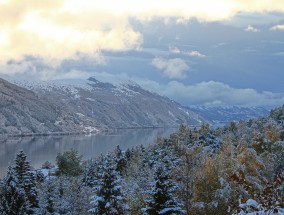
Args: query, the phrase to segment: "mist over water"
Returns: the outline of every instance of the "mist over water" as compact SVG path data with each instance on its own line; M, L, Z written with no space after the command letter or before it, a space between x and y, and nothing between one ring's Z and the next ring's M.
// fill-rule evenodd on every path
M23 149L27 155L27 159L29 160L31 165L35 168L40 168L45 161L49 161L53 164L55 164L55 160L58 153L62 153L73 148L78 151L79 155L83 155L83 161L112 151L118 145L124 150L141 144L146 146L155 141L157 137L169 137L169 135L177 130L177 128L165 128L153 129L129 129L117 130L109 133L105 133L89 136L80 135L76 136L56 136L38 137L14 138L4 142L0 142L0 178L3 178L6 174L8 166L13 164L16 153Z

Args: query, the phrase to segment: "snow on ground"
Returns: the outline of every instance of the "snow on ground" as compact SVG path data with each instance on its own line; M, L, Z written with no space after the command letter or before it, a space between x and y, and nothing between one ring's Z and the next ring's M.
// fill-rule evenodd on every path
M88 126L84 128L84 132L89 133L98 133L99 131L100 130L96 128L91 126Z

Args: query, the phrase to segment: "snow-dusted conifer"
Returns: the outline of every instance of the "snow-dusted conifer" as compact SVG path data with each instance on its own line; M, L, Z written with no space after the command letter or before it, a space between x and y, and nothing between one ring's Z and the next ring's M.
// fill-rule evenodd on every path
M18 181L16 177L15 178L16 173L12 167L9 167L6 177L3 180L1 185L0 204L0 214L7 215L19 214L24 212L27 210L28 206L26 199L26 197L24 191L21 187L18 186Z
M122 175L126 174L125 173L127 161L126 160L125 155L120 148L119 145L118 145L114 152L115 154L116 170L117 171Z
M85 166L83 170L83 177L82 181L84 186L93 187L94 185L94 181L96 177L96 175L98 171L97 167L98 165L98 161L89 161L89 162L85 164Z
M58 197L58 191L54 182L53 179L49 179L45 181L41 190L40 201L40 214L50 215L52 214L56 214L58 211L57 203L59 198Z
M15 166L10 166L7 175L3 180L1 186L1 198L0 205L1 203L0 210L0 214L7 214L11 215L16 214L33 214L37 212L39 206L38 203L38 192L36 188L36 180L34 175L31 171L31 167L28 161L26 161L26 156L24 152L20 151L16 156L15 161Z
M171 182L169 171L165 166L165 165L161 163L156 165L155 170L155 175L154 177L155 181L152 187L152 189L150 193L151 199L146 201L147 207L142 209L142 210L145 215L165 215L180 214L184 214L185 212L181 207L181 205L177 199L174 194L176 187L172 181Z
M105 158L105 159L101 166L99 167L100 171L95 181L94 192L91 203L94 206L89 211L94 214L100 215L107 214L111 215L122 214L128 214L129 208L125 200L121 187L121 181L119 173L116 170L116 166L114 162L114 159L109 153Z
M133 149L132 147L131 151L129 147L125 152L125 155L126 161L130 161L133 155Z

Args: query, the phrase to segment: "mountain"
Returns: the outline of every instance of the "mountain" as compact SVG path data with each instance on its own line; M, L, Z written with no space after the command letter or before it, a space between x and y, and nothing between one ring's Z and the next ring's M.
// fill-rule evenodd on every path
M63 111L62 107L57 109L56 104L45 99L40 97L35 93L22 87L12 84L0 78L0 134L7 133L13 134L26 133L43 133L50 132L75 131L76 129L76 123L74 119L72 119L72 113ZM70 119L66 119L66 126L60 126L55 122L61 117L65 117Z
M190 110L191 110L203 117L212 122L210 123L217 125L221 125L232 121L249 120L249 119L261 116L266 116L270 113L267 109L260 107L252 107L230 106L215 106L217 107L211 106L190 106Z
M179 104L167 98L148 91L133 82L127 82L116 84L101 82L92 77L87 80L65 80L36 82L28 81L19 81L13 80L14 85L2 79L0 91L1 99L0 115L2 119L1 122L1 133L31 133L54 132L91 132L107 128L124 128L177 126L181 124L196 125L200 125L204 120L192 111L184 108Z

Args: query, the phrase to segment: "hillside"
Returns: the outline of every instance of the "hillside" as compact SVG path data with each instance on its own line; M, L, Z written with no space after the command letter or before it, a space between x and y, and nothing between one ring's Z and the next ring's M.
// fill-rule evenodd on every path
M79 125L77 121L77 116L63 108L57 105L56 102L52 102L41 97L35 93L31 91L8 82L0 78L0 134L7 133L11 134L28 133L38 133L55 132L76 131ZM65 123L61 125L57 121L64 117Z
M66 80L43 82L13 81L14 85L2 79L0 91L1 99L0 117L1 115L1 133L35 133L58 132L95 132L100 129L111 128L161 127L170 127L177 126L181 124L194 125L200 125L204 120L193 112L185 109L177 103L169 99L150 92L131 82L123 83L116 85L109 83L98 82L94 77L87 80Z

